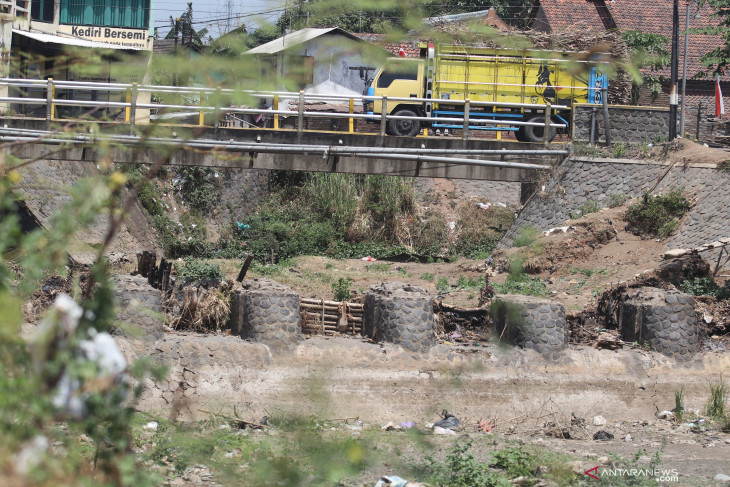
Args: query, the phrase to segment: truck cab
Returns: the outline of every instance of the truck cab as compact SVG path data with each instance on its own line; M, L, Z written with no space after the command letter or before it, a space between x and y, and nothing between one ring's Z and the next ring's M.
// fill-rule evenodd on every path
M376 97L385 96L389 98L409 98L420 99L424 98L425 72L425 63L423 59L411 59L398 57L388 59L374 77L367 91L367 95ZM422 102L410 102L399 100L387 101L387 113L400 116L423 117ZM419 133L421 125L418 121L400 120L391 120L388 124L388 132L393 135L415 136ZM367 101L366 111L376 114L382 114L382 102L378 100Z

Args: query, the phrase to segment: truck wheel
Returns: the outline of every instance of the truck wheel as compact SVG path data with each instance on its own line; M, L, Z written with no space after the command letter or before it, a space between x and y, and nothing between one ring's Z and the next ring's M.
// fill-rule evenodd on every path
M420 132L421 126L420 121L414 120L391 120L388 122L390 131L393 135L400 136L406 136L411 137L415 136ZM392 114L396 116L413 117L417 117L417 114L413 110L403 109Z
M538 143L543 141L544 130L544 126L524 126L524 130L525 140L528 142L533 142ZM527 122L539 123L543 124L546 118L542 115L532 117ZM556 129L551 126L548 140L551 141L555 138L556 134Z
M526 142L527 140L525 136L525 126L520 126L516 132L514 133L517 140L521 142Z

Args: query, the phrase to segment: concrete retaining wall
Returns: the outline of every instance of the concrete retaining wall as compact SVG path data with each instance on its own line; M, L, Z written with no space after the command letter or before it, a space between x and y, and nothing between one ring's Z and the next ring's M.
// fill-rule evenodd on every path
M609 107L609 124L612 142L622 141L628 143L652 142L656 140L666 139L669 125L669 108L614 105ZM595 131L594 140L598 142L605 142L605 126L603 105L585 104L574 105L572 132L573 142L590 142L591 120L595 112Z
M574 157L565 161L555 172L545 186L528 201L516 220L499 245L503 248L511 246L513 238L526 226L534 226L543 231L561 225L584 204L596 201L600 207L608 207L611 200L611 194L638 197L645 191L653 187L669 168L666 164L634 160L596 159ZM670 248L699 246L728 236L727 221L730 221L730 207L727 203L727 189L730 185L730 172L707 166L696 165L687 167L675 166L661 180L655 192L666 192L676 187L683 187L687 196L696 202L666 245Z
M116 287L115 294L119 309L118 320L125 325L119 330L127 336L148 341L155 341L163 338L164 328L164 319L162 304L161 291L156 289L149 285L147 278L139 276L115 275L114 279ZM127 324L131 328L126 328Z

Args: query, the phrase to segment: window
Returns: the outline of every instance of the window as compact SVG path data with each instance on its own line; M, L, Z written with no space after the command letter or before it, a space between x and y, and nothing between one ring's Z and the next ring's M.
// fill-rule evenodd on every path
M47 22L51 23L53 22L54 8L54 0L32 0L31 5L31 19L35 21Z
M418 80L418 74L419 62L410 61L397 61L395 62L391 62L386 65L378 80L377 85L378 88L387 88L396 80Z
M61 0L60 23L69 24L103 26L145 29L149 28L149 12L150 0Z

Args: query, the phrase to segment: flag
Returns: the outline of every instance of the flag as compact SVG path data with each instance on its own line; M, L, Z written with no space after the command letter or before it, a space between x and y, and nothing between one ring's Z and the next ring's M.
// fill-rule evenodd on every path
M401 57L406 57L407 54L406 53L405 49L401 46L399 49L398 56Z
M725 113L723 97L720 84L720 76L717 76L715 95L716 95L716 117L718 118Z

